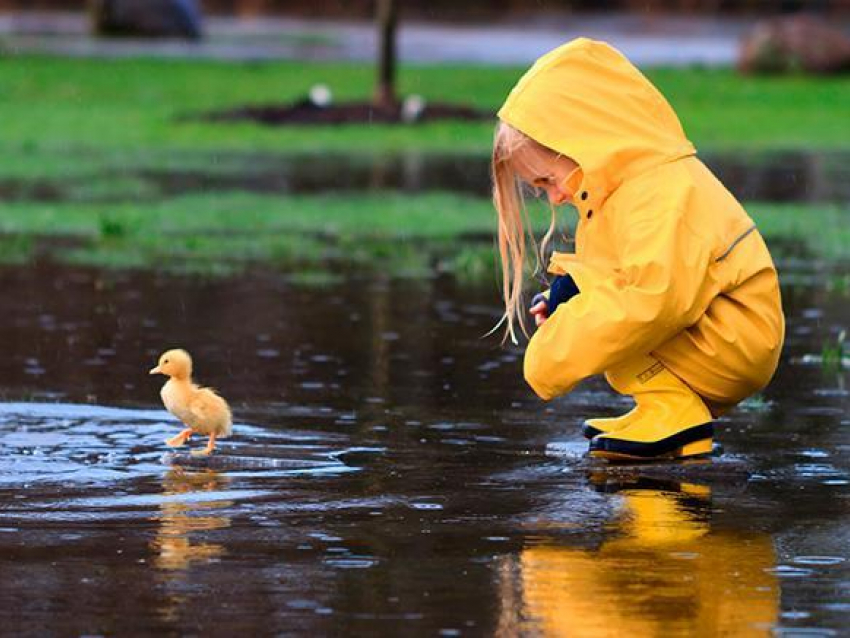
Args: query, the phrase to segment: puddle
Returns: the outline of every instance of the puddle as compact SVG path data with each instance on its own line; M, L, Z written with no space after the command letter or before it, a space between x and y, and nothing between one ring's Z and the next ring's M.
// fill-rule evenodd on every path
M162 443L178 425L166 411L124 409L72 404L0 403L0 446L5 451L0 460L0 488L44 482L60 484L114 482L160 473L163 465L182 468L248 473L266 471L266 476L321 473L343 473L352 469L341 460L346 458L347 449L295 431L284 441L270 437L268 433L246 424L237 424L242 435L239 441L228 445L229 455L198 458L185 453L167 451ZM271 457L263 454L264 446L273 445L277 456ZM122 503L133 500L125 497Z
M7 301L0 319L0 560L0 617L9 633L115 634L129 627L150 633L259 633L479 635L653 635L842 633L850 600L846 529L850 476L847 371L802 362L850 320L846 294L829 286L830 275L811 271L784 288L790 336L781 369L766 391L717 423L722 451L703 463L612 467L586 459L578 427L587 415L611 416L629 407L596 378L570 396L543 405L521 384L521 352L481 337L499 317L495 287L440 277L418 280L349 273L316 289L295 283L283 273L262 270L213 279L128 271L114 272L38 263L28 267L0 266L0 290ZM146 374L162 350L176 345L193 352L197 379L216 388L232 403L235 433L209 461L166 449L163 442L178 426L159 404L160 379Z
M185 169L174 168L167 170L148 168L68 181L0 179L0 201L88 201L92 202L149 201L195 192L246 190L257 193L282 194L302 194L355 191L399 190L412 193L440 190L490 197L489 158L481 155L445 154L406 152L386 155L312 154L285 156L236 156L215 158L215 170ZM738 153L706 152L699 155L734 194L743 201L847 204L850 200L850 157L843 151L782 151Z

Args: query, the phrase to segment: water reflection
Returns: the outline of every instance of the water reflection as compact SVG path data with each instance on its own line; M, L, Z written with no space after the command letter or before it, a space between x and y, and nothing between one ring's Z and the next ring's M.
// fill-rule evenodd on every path
M828 283L847 279L846 267L827 271L802 260L782 268L789 337L782 367L765 392L719 422L724 454L696 471L665 467L611 470L589 477L578 426L587 415L612 416L627 406L595 379L569 396L543 406L521 382L521 352L480 338L499 316L493 287L442 277L420 281L353 273L319 291L298 285L276 270L211 280L130 271L110 272L40 263L27 268L0 266L0 286L9 301L0 317L0 398L27 402L0 406L0 622L10 633L113 634L132 626L138 633L195 634L517 635L618 633L625 635L710 635L842 631L850 604L847 544L848 465L847 372L805 362L850 322L846 289ZM240 422L210 471L164 455L163 439L172 427L144 365L167 343L198 351L200 381L226 390ZM88 400L126 408L77 405Z
M153 564L159 571L159 579L166 585L169 592L161 611L164 620L175 621L185 597L180 586L190 581L189 573L192 567L216 561L226 553L224 544L211 540L215 535L210 533L231 527L231 519L221 512L233 505L233 501L222 498L221 492L227 489L231 479L215 470L187 471L180 467L174 467L165 474L162 480L163 494L158 520L159 524L152 546L155 553Z
M597 489L616 492L617 511L604 540L593 548L577 547L552 537L532 539L512 560L516 563L501 574L515 581L501 589L522 600L507 600L500 634L513 635L531 630L548 636L769 635L778 620L780 590L777 577L769 571L777 563L770 535L711 528L711 490L708 486L641 479L631 483L613 484L602 477L590 476Z
M215 495L202 499L189 499L171 498L183 495L207 492L214 493L227 488L230 478L213 470L189 471L176 467L167 472L163 478L164 498L160 506L160 527L153 545L157 555L154 566L166 570L186 570L195 563L203 563L219 557L225 553L224 547L217 543L207 542L204 532L228 528L231 523L229 516L217 515L215 510L225 509L233 505L233 501Z
M151 200L193 192L244 190L259 193L305 194L338 191L400 190L414 192L434 190L460 192L483 196L489 195L489 159L485 154L427 153L409 151L401 153L363 154L234 155L216 158L214 170L152 168L102 176L113 183L133 184L131 199L147 198ZM850 202L849 155L846 151L801 151L774 152L710 152L699 154L724 183L740 198L746 200L789 202ZM67 181L0 179L0 201L125 201L129 194L107 188L104 192L92 191L88 177L83 182Z

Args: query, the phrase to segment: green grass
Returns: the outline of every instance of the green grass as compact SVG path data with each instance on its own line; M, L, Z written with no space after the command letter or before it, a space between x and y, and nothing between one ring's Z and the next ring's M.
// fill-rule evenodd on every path
M315 82L329 84L337 101L369 98L375 73L371 65L287 62L243 64L204 61L69 59L36 56L20 57L0 53L0 195L9 190L0 220L0 259L21 264L44 250L59 260L115 267L147 267L224 273L258 261L299 266L298 272L327 272L327 264L346 263L385 267L416 276L446 269L467 277L491 276L495 266L491 238L495 228L493 210L484 199L439 193L409 195L385 193L293 197L240 192L197 193L167 198L137 171L195 170L232 175L293 153L377 153L412 150L487 154L491 142L492 122L447 122L418 125L358 125L330 127L269 127L196 121L186 115L248 104L284 103L303 96ZM677 109L688 133L701 149L849 149L850 135L844 108L850 101L850 78L742 77L729 70L654 70L649 73ZM850 259L850 233L845 222L846 209L830 206L749 206L776 252L792 243L817 259ZM399 76L401 94L420 93L428 100L464 103L495 112L523 69L470 66L403 66ZM62 189L62 202L50 203L36 191L45 185Z
M825 342L822 347L822 364L825 369L835 371L839 370L846 366L847 357L846 330L841 330L837 336L830 342Z
M373 88L374 70L371 65L288 62L240 64L207 61L70 59L0 55L0 120L4 123L0 149L0 176L52 176L84 175L110 167L159 166L187 156L211 166L221 154L336 150L341 151L433 150L487 153L492 137L492 122L320 127L265 127L248 124L218 124L180 119L189 114L247 104L284 103L304 95L318 81L330 85L337 101L368 98ZM701 148L850 148L850 132L843 109L850 101L850 80L843 78L771 77L757 78L742 77L730 70L656 70L648 73L675 106L690 136ZM401 94L420 93L428 100L466 103L495 112L523 69L468 66L402 66L399 78Z
M753 203L745 207L756 222L762 235L767 239L772 251L781 257L783 253L783 246L797 244L811 257L827 261L850 261L850 227L847 223L848 209L835 205L767 204Z
M497 260L494 251L495 215L489 202L481 198L433 192L412 197L394 192L286 197L234 191L211 194L194 194L148 203L59 203L16 202L7 204L0 220L0 257L18 263L26 260L35 239L40 238L41 249L60 261L107 267L156 269L225 273L259 263L306 272L350 266L371 269L391 268L396 275L420 276L447 271L468 278L494 277ZM770 244L775 257L782 258L789 249L813 259L850 260L850 231L843 222L846 211L836 206L818 206L750 204L748 208ZM548 209L539 204L532 209L533 221L540 230L548 224Z
M411 198L395 192L359 196L337 195L301 197L268 196L242 192L228 192L211 195L190 195L148 204L103 204L15 202L6 205L0 221L0 236L17 239L39 237L52 239L51 254L60 261L110 267L149 267L183 271L225 272L259 262L304 270L320 265L351 264L371 268L392 264L396 273L420 276L436 269L476 274L480 264L468 264L468 247L463 250L457 267L453 264L460 237L480 236L486 241L486 253L492 256L490 239L496 226L493 211L485 200L442 193L434 193Z
M239 233L254 234L293 233L323 235L330 237L364 237L400 240L454 237L465 233L492 232L495 227L495 215L487 200L444 193L431 193L415 197L393 192L381 192L365 195L334 194L298 197L284 197L232 191L222 193L189 195L141 205L130 202L115 204L42 203L24 202L6 204L0 220L0 233L15 234L19 233L65 235L84 237L136 237L144 235L167 236L226 233L230 238Z
M701 149L760 149L773 148L796 149L850 149L850 133L845 112L850 94L850 81L849 77L775 76L746 77L731 70L676 70L662 69L647 74L667 96L677 112L689 137Z

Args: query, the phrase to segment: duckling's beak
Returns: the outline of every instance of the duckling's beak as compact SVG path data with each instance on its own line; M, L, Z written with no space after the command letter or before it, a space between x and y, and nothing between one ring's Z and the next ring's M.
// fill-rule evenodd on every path
M160 374L162 374L162 371L161 371L159 366L156 366L149 371L149 375Z

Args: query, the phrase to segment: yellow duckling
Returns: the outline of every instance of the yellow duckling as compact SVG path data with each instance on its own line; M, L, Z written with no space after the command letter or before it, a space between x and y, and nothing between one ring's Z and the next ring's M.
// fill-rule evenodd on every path
M180 420L187 428L165 442L171 447L181 447L194 434L210 435L206 448L197 454L208 455L214 451L216 438L230 436L232 425L231 411L226 401L211 389L200 387L192 382L192 360L187 351L180 349L171 349L160 356L157 366L150 370L149 374L162 374L170 377L163 387L160 394L166 409Z

